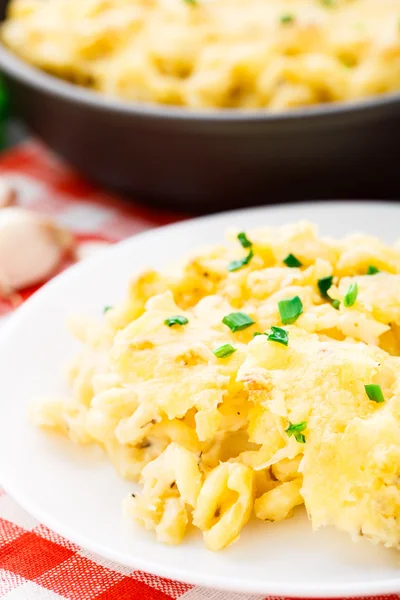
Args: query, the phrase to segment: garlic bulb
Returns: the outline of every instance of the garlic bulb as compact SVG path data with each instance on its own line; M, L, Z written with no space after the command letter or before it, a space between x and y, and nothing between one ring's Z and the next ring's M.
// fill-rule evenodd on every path
M53 223L34 213L22 208L13 207L0 209L0 294L9 295L14 291L40 282L48 278L55 270L64 256L73 249L73 239L71 234L59 228Z

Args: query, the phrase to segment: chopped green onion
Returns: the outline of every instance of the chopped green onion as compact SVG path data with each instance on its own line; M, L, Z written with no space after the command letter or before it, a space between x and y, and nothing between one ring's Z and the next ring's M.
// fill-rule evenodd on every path
M254 332L253 334L253 338L261 335L265 335L267 336L268 334L264 332Z
M377 267L373 265L369 265L366 274L368 275L372 275L376 274L381 271L377 268Z
M236 313L231 313L225 316L221 321L230 328L232 332L240 331L247 328L255 323L253 319L250 316L243 312L234 312Z
M337 310L339 310L340 305L340 301L336 299L333 299L332 302L332 306Z
M329 276L318 280L318 286L320 293L322 297L327 298L329 297L327 293L333 283L333 276Z
M290 14L282 14L280 18L280 22L283 24L289 24L295 21L295 19L294 15Z
M188 4L195 6L198 4L197 0L184 0L184 2L186 2Z
M336 2L336 0L321 0L321 2L324 6L328 7L332 7L335 6Z
M305 443L306 439L303 433L300 433L305 430L307 426L307 422L306 421L295 424L291 424L289 420L289 427L285 430L289 437L293 435L298 443Z
M248 255L241 259L235 260L228 264L227 269L231 272L238 270L247 265L248 265L252 258L253 258L254 254L252 249L251 248L248 254Z
M289 426L285 431L291 435L296 431L301 431L305 430L307 426L307 422L306 421L295 424L290 423L290 420L289 422Z
M186 317L178 315L177 315L170 317L165 320L163 323L169 327L176 325L184 325L188 323L188 319Z
M358 286L356 282L352 282L349 286L343 300L343 303L345 307L349 307L353 306L356 301L358 293Z
M333 276L328 276L318 280L318 286L321 296L331 302L332 306L337 310L339 309L340 303L338 299L333 299L329 296L328 292L331 287L333 283Z
M225 358L236 352L237 349L235 348L230 344L225 344L213 350L214 355L218 357L219 358Z
M286 346L288 345L288 341L289 335L287 331L279 327L273 326L271 326L271 330L269 334L268 335L268 340L280 343Z
M364 386L365 388L366 393L369 399L377 403L381 403L385 402L385 399L380 385L374 384L369 384Z
M110 306L112 305L106 305L103 310L103 314L105 314L114 307Z
M252 244L253 243L249 240L244 232L240 232L237 237L239 241L243 248L251 248Z
M303 312L303 307L301 299L297 296L290 298L279 301L278 304L280 314L282 322L285 325L294 323L297 319Z
M303 265L302 264L294 255L290 253L283 261L288 267L293 268L300 267Z
M228 264L227 269L231 272L238 270L245 266L249 264L254 255L252 248L252 242L249 240L244 232L240 232L237 237L243 248L250 248L248 255L241 259L235 260Z

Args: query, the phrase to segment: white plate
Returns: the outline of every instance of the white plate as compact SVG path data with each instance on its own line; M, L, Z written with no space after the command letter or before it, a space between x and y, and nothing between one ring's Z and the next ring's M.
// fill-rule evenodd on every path
M355 546L346 534L329 529L313 533L302 509L292 519L282 523L270 524L254 522L245 528L239 541L225 551L215 554L204 549L201 536L194 534L178 547L168 547L156 543L153 535L125 521L121 512L121 500L134 486L119 479L100 452L75 446L61 437L40 432L27 421L25 408L32 398L64 393L63 366L75 350L75 344L65 331L64 320L69 313L83 312L101 316L103 305L114 303L124 296L128 280L134 272L145 266L159 267L195 246L220 240L226 227L233 226L243 229L264 224L276 225L305 218L318 222L323 234L340 236L355 229L378 235L388 242L393 242L399 234L400 206L392 204L323 203L252 209L203 218L151 231L130 239L70 269L50 283L25 304L5 326L0 336L0 481L21 505L45 524L71 540L108 559L160 575L192 583L234 591L296 597L329 597L400 592L399 554L363 541Z

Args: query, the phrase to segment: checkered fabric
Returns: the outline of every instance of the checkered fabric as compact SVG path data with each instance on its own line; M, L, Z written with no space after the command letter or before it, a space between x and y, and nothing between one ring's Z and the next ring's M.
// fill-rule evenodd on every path
M38 522L18 506L0 486L0 598L10 600L252 600L262 600L260 596L224 592L206 589L162 578L107 561L68 541ZM28 142L0 157L0 174L5 176L19 191L19 204L49 216L73 231L82 246L94 241L106 241L113 242L151 227L178 220L181 216L143 208L105 193L83 180L56 160L36 142ZM3 301L0 305L0 313L5 319L13 307ZM28 297L36 288L23 291L23 298ZM399 596L386 596L384 600L398 600Z

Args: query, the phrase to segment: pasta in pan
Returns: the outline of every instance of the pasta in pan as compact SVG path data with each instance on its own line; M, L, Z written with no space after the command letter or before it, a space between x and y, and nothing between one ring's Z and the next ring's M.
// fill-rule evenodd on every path
M400 41L399 28L400 0L12 0L7 19L2 28L2 41L25 60L52 74L111 96L133 101L167 104L200 109L268 109L274 111L308 105L355 99L398 90L400 86Z
M207 548L218 551L235 541L253 512L260 520L277 521L290 517L295 507L305 503L313 528L332 524L355 538L362 535L388 546L400 547L400 378L400 248L385 245L373 237L355 234L340 241L318 237L314 226L303 222L294 225L228 233L228 244L200 250L178 264L159 272L148 270L137 276L130 285L127 299L119 306L107 307L100 324L74 319L70 327L84 345L69 371L71 397L45 401L32 407L32 417L38 425L57 429L79 444L99 443L122 477L141 484L142 490L124 501L126 515L155 533L159 541L171 544L180 543L190 525L202 530Z

